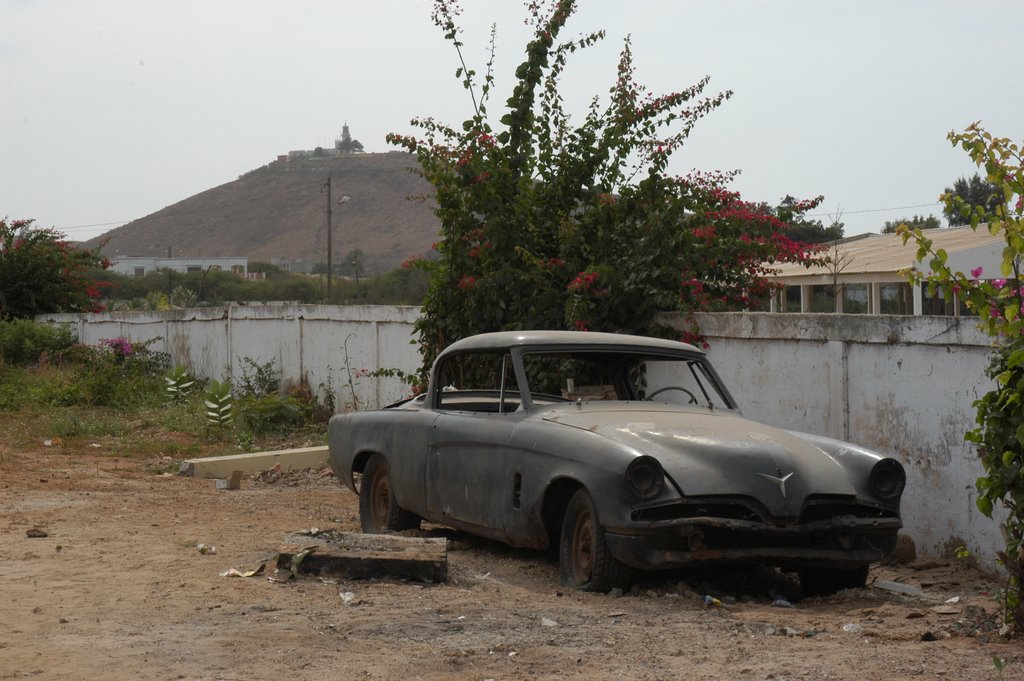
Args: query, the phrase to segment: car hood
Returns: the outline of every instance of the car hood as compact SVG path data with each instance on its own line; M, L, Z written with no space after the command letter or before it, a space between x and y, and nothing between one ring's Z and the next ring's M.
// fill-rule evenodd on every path
M856 491L843 467L824 451L797 435L746 419L732 412L669 407L660 408L632 405L615 409L589 405L545 417L547 421L588 431L642 454L655 456L683 494L689 496L718 495L746 495L760 500L777 516L797 516L808 494L856 495Z

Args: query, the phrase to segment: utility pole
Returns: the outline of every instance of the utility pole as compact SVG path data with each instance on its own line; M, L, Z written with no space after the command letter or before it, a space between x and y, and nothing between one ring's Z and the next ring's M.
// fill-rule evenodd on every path
M331 198L332 178L329 174L324 185L326 188L326 212L327 234L327 268L326 301L327 305L331 303L332 280L332 234L333 230L332 219L332 202Z

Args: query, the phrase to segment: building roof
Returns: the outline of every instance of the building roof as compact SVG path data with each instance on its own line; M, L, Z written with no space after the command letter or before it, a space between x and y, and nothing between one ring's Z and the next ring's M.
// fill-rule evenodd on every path
M911 239L904 245L899 234L867 234L841 240L829 245L829 253L840 262L839 277L848 280L904 281L898 272L904 269L921 266L918 260L916 243ZM933 249L944 249L949 257L948 263L953 270L967 271L981 265L989 276L998 276L1002 250L1005 244L1002 234L993 237L983 225L976 230L966 227L927 230L925 234L933 243ZM835 273L836 266L829 264L807 268L795 262L778 266L775 278L789 283L818 283L826 278L831 279Z

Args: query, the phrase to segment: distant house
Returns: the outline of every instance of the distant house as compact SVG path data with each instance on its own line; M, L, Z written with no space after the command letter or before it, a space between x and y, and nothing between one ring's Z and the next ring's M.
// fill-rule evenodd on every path
M911 268L930 271L930 266L917 260L917 248L912 239L905 246L900 235L865 234L829 243L830 263L808 269L798 264L784 264L771 280L784 286L771 302L771 310L782 312L825 312L961 316L966 310L957 297L947 301L940 290L930 297L923 287L910 285L900 271ZM968 227L929 230L925 232L935 249L943 248L948 255L948 264L952 270L967 273L979 267L983 269L981 279L994 279L1001 276L1002 251L1005 244L1002 236L993 236L982 226L976 231Z
M222 257L158 257L122 256L114 260L111 270L124 275L140 277L150 273L165 270L180 272L227 271L246 277L249 258L240 256Z

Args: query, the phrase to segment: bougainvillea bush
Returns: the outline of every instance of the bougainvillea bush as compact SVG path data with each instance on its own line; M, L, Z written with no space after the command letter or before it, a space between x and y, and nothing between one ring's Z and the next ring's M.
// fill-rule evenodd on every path
M92 275L95 271L109 268L112 263L96 251L77 248L65 240L58 231L34 227L33 220L9 220L0 218L0 319L30 318L36 315L57 312L81 312L98 311L102 309L98 302L108 282L95 279Z
M980 265L965 272L951 270L945 250L934 247L927 231L903 225L898 228L905 243L912 238L917 246L917 260L928 263L928 271L915 269L907 273L912 283L922 283L932 291L942 289L947 301L957 295L978 318L981 325L993 338L996 347L987 375L996 387L975 402L977 427L964 437L976 446L985 474L977 479L977 507L989 518L999 504L1008 511L1002 527L1007 547L998 555L1008 577L1005 599L1007 620L1018 633L1024 632L1024 282L1021 277L1021 258L1024 253L1024 159L1021 146L1008 139L995 137L976 122L961 133L950 132L948 141L966 151L996 193L973 205L951 191L942 196L946 215L957 215L974 230L982 228L1005 239L1000 271L987 273Z
M646 90L635 78L629 40L623 47L608 98L595 98L579 122L567 114L558 85L572 53L594 46L605 34L599 31L563 41L560 36L576 5L570 0L527 3L532 36L515 74L515 86L496 118L490 114L495 48L492 32L490 58L482 76L464 63L457 5L450 0L436 0L432 19L456 49L460 64L456 74L470 95L471 115L456 128L427 117L412 120L420 135L389 134L389 142L414 153L424 177L431 183L442 228L436 256L413 259L406 264L428 269L432 276L418 328L425 368L442 348L459 338L485 331L531 328L595 330L679 337L679 332L656 324L658 312L737 309L769 289L765 276L776 263L813 261L817 256L814 248L787 237L787 222L817 205L820 199L789 203L784 211L748 203L726 188L733 173L710 172L678 177L666 173L669 157L679 151L696 123L732 96L729 91L706 95L707 78L688 88L658 96ZM698 328L684 337L699 341Z

